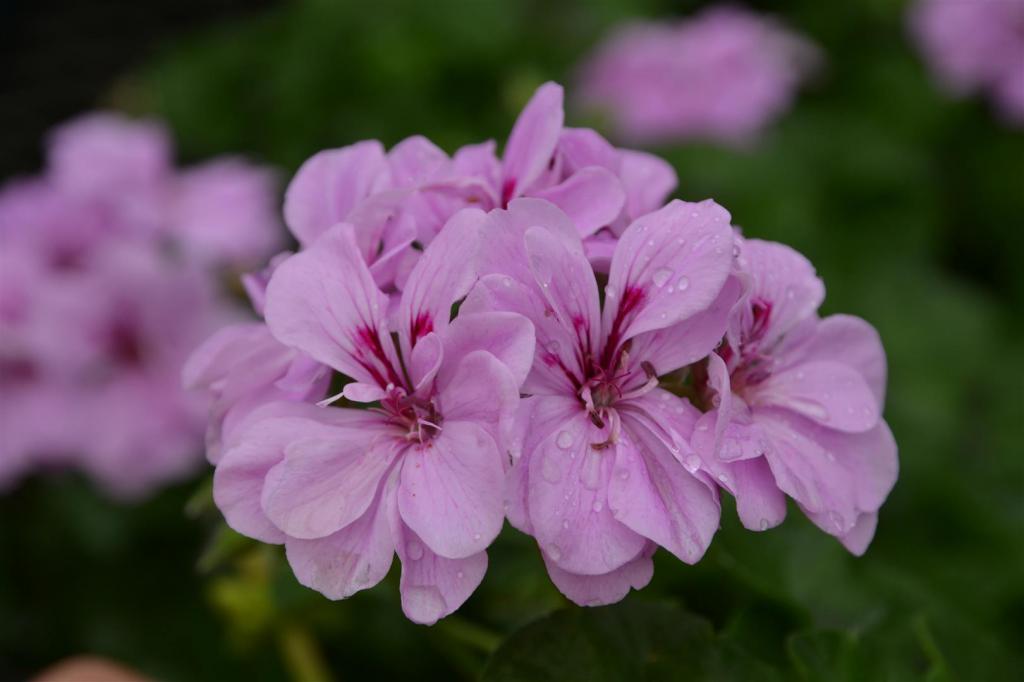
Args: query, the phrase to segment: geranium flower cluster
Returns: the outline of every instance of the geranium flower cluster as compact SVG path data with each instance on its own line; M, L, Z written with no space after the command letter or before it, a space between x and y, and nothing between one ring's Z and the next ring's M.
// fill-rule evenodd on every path
M734 495L743 525L760 532L784 520L787 495L818 525L859 555L873 536L877 512L897 477L896 445L882 417L886 367L880 339L867 322L847 316L818 317L825 290L806 259L783 245L743 238L716 202L664 201L675 184L671 168L653 156L613 148L593 130L563 128L561 88L542 85L520 116L499 159L492 142L460 149L451 158L422 138L410 138L388 152L373 141L317 154L299 170L287 192L284 215L303 248L247 282L265 322L223 329L196 352L185 379L214 397L210 434L215 500L233 529L264 542L283 544L297 580L335 600L382 581L398 553L403 610L415 622L432 623L459 608L481 581L487 567L487 550L506 520L535 539L555 586L579 605L610 604L652 579L652 555L660 546L687 564L701 559L719 525L721 491Z
M240 312L221 295L218 280L226 269L252 267L278 249L282 235L275 213L275 178L270 171L230 157L178 172L171 165L171 142L164 128L153 121L135 121L99 112L58 127L49 141L46 172L43 176L11 181L0 192L0 485L10 484L29 471L45 467L76 468L87 472L114 495L137 496L200 465L206 406L204 398L181 391L179 374L190 350L215 329L238 318Z
M679 23L654 22L634 23L615 30L581 66L579 99L584 107L604 112L623 137L635 142L660 142L696 138L736 144L748 142L769 123L789 108L799 87L821 62L818 48L774 19L732 6L713 6Z
M1019 125L1024 124L1024 0L919 0L909 11L910 28L921 50L938 77L951 92L961 96L977 92L988 93L1006 120Z

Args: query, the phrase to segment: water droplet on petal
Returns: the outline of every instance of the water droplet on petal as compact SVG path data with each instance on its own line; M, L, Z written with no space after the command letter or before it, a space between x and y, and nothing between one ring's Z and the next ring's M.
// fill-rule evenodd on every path
M562 525L563 529L567 529L566 530L570 527L570 524L568 520L563 520Z
M596 452L592 450L587 453L585 461L582 464L582 468L580 474L581 481L585 487L591 490L595 490L600 486L601 476L601 456Z
M726 484L728 483L728 479L727 475L723 473L724 474L719 474L717 478L722 484Z
M672 271L668 268L659 268L652 274L652 280L656 286L663 287L668 281L672 274Z
M556 545L553 544L548 546L547 551L548 556L554 561L557 562L561 557L561 552L560 548Z
M767 519L762 518L760 521L759 527L761 531L764 531L768 529L769 523Z
M700 468L701 462L700 458L697 455L693 454L686 457L684 461L684 466L689 472L694 473Z
M504 286L509 288L513 286L513 279L510 277L504 277L502 281L502 282Z
M464 572L462 570L458 570L456 574L457 579L461 580L464 576Z
M564 449L571 447L574 441L572 434L566 430L562 430L556 438L556 443L559 448Z
M677 281L676 286L678 291L682 292L688 289L690 282L688 277L684 275L680 277Z
M482 537L480 533L475 533L473 537L474 541L479 541L481 538Z
M423 556L424 550L422 546L419 542L413 540L408 543L406 550L409 559L416 561L420 560Z
M598 513L602 511L603 507L603 503L600 501L595 501L592 506L593 511Z
M835 511L830 511L829 514L829 518L831 522L834 526L837 531L842 532L844 528L843 527L843 521L841 515Z

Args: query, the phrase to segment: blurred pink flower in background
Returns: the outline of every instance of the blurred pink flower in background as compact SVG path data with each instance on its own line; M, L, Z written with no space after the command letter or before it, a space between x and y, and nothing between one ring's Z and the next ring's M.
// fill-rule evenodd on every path
M821 59L814 45L773 19L736 7L712 7L679 23L636 23L617 30L581 67L580 102L586 108L605 112L622 137L633 142L651 143L698 138L733 143L745 143L790 106L797 89Z
M909 13L910 28L920 48L936 75L952 93L961 96L976 92L983 92L990 96L1006 120L1024 125L1024 0L919 0Z
M180 371L191 349L214 329L239 317L237 309L218 291L219 272L210 265L236 269L261 262L280 245L281 234L274 217L274 185L269 171L232 159L180 173L171 164L171 140L161 124L100 113L87 115L58 128L50 138L45 175L9 183L0 192L0 482L12 483L21 475L43 467L75 468L86 472L115 496L136 496L192 470L201 458L207 400L180 389Z

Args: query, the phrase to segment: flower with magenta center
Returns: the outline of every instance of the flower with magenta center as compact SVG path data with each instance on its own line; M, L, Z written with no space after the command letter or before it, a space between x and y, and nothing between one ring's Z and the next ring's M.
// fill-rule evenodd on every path
M677 200L627 227L614 252L602 311L596 280L573 222L550 202L517 199L506 210L492 212L485 239L490 246L482 261L485 275L464 302L464 311L506 310L523 314L535 324L538 351L522 391L531 395L521 402L509 482L509 517L514 526L536 537L553 581L568 597L582 604L612 603L650 580L654 547L661 545L689 564L702 557L718 524L719 510L713 484L687 471L679 460L688 449L683 435L665 426L665 415L685 408L684 400L658 387L658 377L705 357L722 336L737 287L727 281L732 261L732 232L727 211L710 201L692 205Z
M463 297L476 279L481 211L468 209L456 214L419 258L395 307L378 287L358 248L353 226L341 223L280 265L271 277L266 296L266 323L277 340L352 379L341 394L316 406L299 402L287 403L262 419L249 419L217 466L214 495L229 523L241 533L284 545L298 580L332 598L343 598L382 580L396 551L402 563L401 591L404 612L416 622L431 623L458 608L479 584L487 567L486 549L503 525L502 491L506 464L501 451L533 353L533 328L525 317L507 313L450 314L453 304ZM367 410L326 406L343 397L355 403L379 403Z
M824 298L824 288L807 259L784 245L745 239L738 264L748 288L730 320L729 331L722 345L696 373L696 387L709 411L697 420L691 441L702 457L701 466L736 496L739 518L748 529L764 530L781 522L786 514L785 495L791 496L820 528L838 537L851 552L862 554L873 537L878 510L895 482L898 469L895 441L881 416L886 374L885 354L876 332L863 320L842 314L820 319L815 312Z

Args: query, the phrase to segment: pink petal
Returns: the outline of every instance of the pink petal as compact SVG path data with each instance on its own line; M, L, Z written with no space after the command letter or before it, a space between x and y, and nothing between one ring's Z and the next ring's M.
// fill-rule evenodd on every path
M600 334L600 312L597 286L593 271L581 248L577 250L567 249L555 235L540 227L530 229L525 235L526 250L534 280L548 309L543 313L547 316L553 314L565 330L570 330L575 340L571 352L596 353Z
M409 363L409 371L415 395L429 397L434 391L434 381L441 367L446 354L441 336L434 332L429 332L413 349Z
M840 536L850 533L861 513L877 511L894 485L898 471L896 444L885 422L881 420L874 429L863 433L845 433L822 427L816 423L783 410L761 408L755 411L755 417L769 439L771 446L765 455L779 488L799 503L811 516L820 515L827 519L828 532Z
M284 446L284 458L267 473L261 500L263 510L275 525L291 537L305 539L321 538L338 531L362 516L370 504L385 473L398 453L396 445L385 438L389 428L380 416L366 411L323 407L319 414L307 419L275 419L278 428L291 436Z
M500 189L501 175L501 163L497 158L495 151L496 145L492 139L482 143L463 146L457 150L452 159L453 172L459 177L474 179L480 182L481 186L492 190L487 195L487 208L491 208L497 205L499 198L496 191Z
M787 246L778 243L749 239L743 241L740 264L751 277L751 299L767 301L771 306L768 330L762 341L763 347L769 347L801 321L813 315L824 299L824 285L816 275L813 265L801 254Z
M223 514L228 525L241 534L269 543L280 544L287 538L266 516L259 504L265 478L270 469L283 459L285 446L289 436L276 429L260 424L248 431L252 438L243 438L233 447L224 453L215 471L213 490L214 501Z
M613 466L613 456L610 450L598 451L591 444L605 441L607 436L593 426L580 406L576 415L538 444L530 455L528 503L531 524L538 543L553 563L570 572L591 575L603 574L618 568L634 558L645 544L645 539L615 519L608 503L608 488Z
M624 341L643 332L661 329L686 319L710 306L719 295L732 264L732 231L729 213L710 200L695 204L675 200L659 210L635 221L622 235L613 257L606 293L604 316L604 331Z
M635 358L641 358L652 364L659 376L696 362L707 356L718 346L725 334L730 315L740 296L740 282L731 276L711 306L680 323L667 328L641 334L635 337L630 355Z
M561 428L562 424L576 416L579 411L579 404L576 398L560 395L532 396L521 399L515 418L512 435L507 446L513 463L506 480L506 513L511 524L525 533L533 534L528 511L529 483L529 471L531 456L537 446Z
M523 393L537 393L552 395L574 390L569 375L581 376L582 372L576 352L576 340L570 328L564 327L554 315L545 315L547 308L542 296L507 275L489 275L482 278L472 290L460 310L460 317L467 313L476 314L480 311L506 311L524 316L534 324L536 358L531 358L533 366L522 387Z
M754 459L741 460L730 464L731 482L736 501L738 515L745 528L756 531L763 531L778 525L783 521L786 515L786 503L784 494L778 487L767 462L762 456Z
M414 187L424 183L446 170L449 163L448 156L428 139L418 134L403 140L393 147L387 155L388 166L391 172L391 182L395 187Z
M458 559L445 558L434 553L426 543L393 512L390 517L392 532L396 540L396 549L402 563L400 586L403 612L411 620L417 623L429 625L457 610L479 586L487 569L487 554L482 551L467 557Z
M368 197L380 180L381 174L386 171L386 160L383 147L378 141L363 141L344 148L322 151L310 158L301 166L287 189L284 204L285 220L292 233L304 246L309 245L336 223L343 222L362 200Z
M298 348L314 358L363 383L375 383L383 387L388 383L402 384L395 370L397 364L392 343L385 324L388 299L376 286L356 247L350 225L339 225L331 230L313 245L282 263L272 277L267 289L266 320L273 334L284 344Z
M565 174L570 175L589 166L597 166L619 174L621 153L596 131L588 128L564 128L559 136L558 147L558 153L562 161L562 170Z
M827 361L814 361L797 365L786 370L774 374L745 394L752 406L774 406L788 408L823 425L843 431L862 432L871 429L878 423L880 416L875 397L860 373L848 365Z
M398 498L398 504L402 519L427 545L432 551L446 558L467 558L484 550L500 532L503 519L502 493L504 485L504 472L500 453L492 437L482 428L471 422L446 420L439 435L423 444L411 446L404 456Z
M549 81L539 88L520 114L509 136L503 156L503 172L507 189L503 188L504 201L522 195L546 168L555 151L564 120L562 87Z
M575 224L581 237L589 236L601 228L610 224L619 216L625 203L626 195L618 178L608 170L591 165L575 173L558 185L538 191L533 196L550 201L563 210Z
M445 356L455 359L462 358L477 350L487 351L501 362L511 373L517 387L521 385L530 371L533 362L535 343L534 328L529 319L522 315L510 312L491 312L471 313L462 309L442 336ZM437 383L443 389L459 364L452 362L444 364Z
M628 218L632 220L655 210L662 206L670 193L676 188L678 181L674 168L661 158L648 153L630 150L620 150L620 168L619 175L626 192L626 213Z
M794 350L794 362L799 361L807 362L817 360L839 362L856 369L864 379L874 394L879 408L884 404L887 370L885 352L877 331L868 323L860 318L847 315L832 315L821 320L807 343Z
M653 565L652 556L656 549L654 543L648 543L638 556L615 570L600 575L584 575L572 573L564 570L544 555L545 564L551 580L563 595L580 606L600 606L616 603L625 597L631 588L637 590L641 589L647 585L653 576Z
M702 557L719 525L720 509L714 496L707 486L688 472L669 452L643 422L631 416L623 416L623 433L629 435L629 442L624 439L615 452L615 471L609 487L609 502L616 519L638 533L662 546L686 563L694 564Z
M389 481L381 483L374 499L362 516L342 529L325 537L310 540L290 538L286 541L286 556L298 582L334 600L343 599L379 583L388 574L396 546L391 533L386 506L394 504L393 493L385 494Z
M519 400L519 387L507 367L487 351L474 351L464 356L451 356L450 364L457 365L450 379L437 397L437 406L447 425L456 422L466 422L485 429L499 447L503 449Z
M419 339L432 331L441 332L449 323L452 305L466 295L477 277L478 268L477 253L480 241L480 230L487 216L479 209L464 209L453 216L419 259L405 284L399 308L399 336L405 357L409 357L411 349Z

